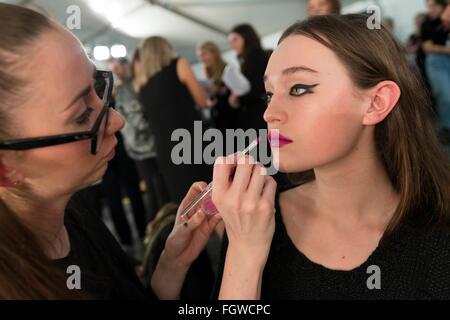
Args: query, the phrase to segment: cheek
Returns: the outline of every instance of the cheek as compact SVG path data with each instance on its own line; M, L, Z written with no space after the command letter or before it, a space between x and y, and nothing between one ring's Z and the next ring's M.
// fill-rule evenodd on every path
M348 153L356 143L358 136L362 129L361 121L355 112L348 112L342 111L334 113L323 114L315 120L317 120L309 132L305 132L306 140L304 141L309 141L306 145L308 152L318 163L317 165L332 161L337 158L341 157Z
M90 153L90 141L86 140L69 144L45 148L31 150L24 154L23 163L23 170L25 177L29 180L31 184L48 189L57 188L60 190L71 190L81 184L92 176L98 163Z
M298 125L292 129L297 131L295 142L293 145L295 149L295 155L291 160L296 162L290 165L301 167L293 171L302 171L321 166L343 157L353 149L363 128L361 123L362 119L358 106L353 100L341 96L339 99L329 101L320 105L321 111L318 105L306 110L302 110L295 117L302 120L297 121ZM280 149L280 156L283 160L284 149ZM334 101L340 101L339 105L335 105Z

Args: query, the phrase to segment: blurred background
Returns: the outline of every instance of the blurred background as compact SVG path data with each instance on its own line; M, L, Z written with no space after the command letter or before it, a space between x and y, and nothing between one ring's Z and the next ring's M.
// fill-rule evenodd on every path
M307 15L307 0L134 0L1 0L5 2L27 6L45 12L61 23L67 26L67 20L73 12L71 6L76 6L80 9L81 19L80 29L72 29L73 33L82 41L91 57L101 66L102 62L106 65L110 56L117 57L126 56L130 58L134 50L144 38L154 35L159 35L169 40L175 47L176 52L190 60L197 75L201 77L200 66L196 62L196 47L202 42L207 40L215 42L223 52L224 59L230 63L237 63L235 56L231 51L227 35L234 25L245 22L253 25L261 37L264 47L268 49L274 48L282 31L295 21L304 19ZM394 22L394 33L401 42L406 42L409 35L415 31L414 17L420 12L426 12L426 0L372 0L368 1L342 0L343 13L352 13L365 12L370 5L378 5L384 18L391 18Z

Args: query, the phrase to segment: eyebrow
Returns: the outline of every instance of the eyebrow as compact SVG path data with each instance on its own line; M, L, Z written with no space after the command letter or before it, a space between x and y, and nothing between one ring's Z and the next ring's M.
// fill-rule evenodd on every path
M80 93L78 93L72 101L64 111L68 110L73 104L81 98L88 95L92 89L92 84L90 84L84 88ZM94 79L97 71L97 70L95 65L93 64L92 63L93 71L93 77Z
M306 72L316 74L320 73L319 72L315 70L305 66L294 66L283 70L282 73L283 76L286 76L301 72ZM267 75L264 75L264 81L265 83L268 79Z

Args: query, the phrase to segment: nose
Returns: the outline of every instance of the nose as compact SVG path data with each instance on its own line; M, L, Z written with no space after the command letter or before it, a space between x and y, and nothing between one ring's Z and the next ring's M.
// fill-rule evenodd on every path
M281 123L286 121L287 117L286 113L281 108L282 104L279 100L278 102L278 97L274 94L271 98L271 99L264 113L263 117L264 119L268 125Z
M122 116L115 110L111 108L110 108L108 112L109 112L109 121L107 131L107 135L114 135L115 133L123 128L125 124L125 122Z

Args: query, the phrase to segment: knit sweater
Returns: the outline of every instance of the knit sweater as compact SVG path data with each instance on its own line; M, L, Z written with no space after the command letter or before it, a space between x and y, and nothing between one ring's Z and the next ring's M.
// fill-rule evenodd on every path
M263 273L261 298L271 300L309 300L322 299L329 300L340 299L450 299L450 234L446 231L422 227L410 222L404 222L392 233L384 237L376 249L362 265L349 271L332 270L313 262L295 247L287 232L281 216L279 202L279 192L276 196L276 227L267 262ZM225 236L222 251L222 262L219 267L219 276L216 283L214 297L218 296L223 270L227 245L227 239Z

